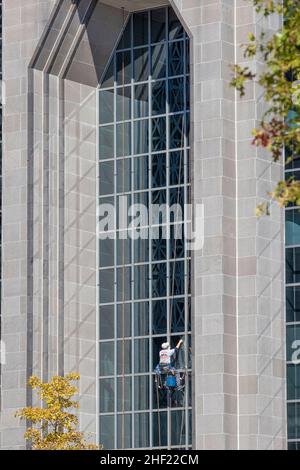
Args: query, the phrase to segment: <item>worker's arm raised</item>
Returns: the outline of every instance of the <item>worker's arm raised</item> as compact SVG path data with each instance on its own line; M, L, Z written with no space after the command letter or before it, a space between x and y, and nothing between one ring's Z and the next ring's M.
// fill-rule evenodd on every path
M183 344L183 340L182 339L177 343L176 348L176 349L180 349L180 348L182 345Z

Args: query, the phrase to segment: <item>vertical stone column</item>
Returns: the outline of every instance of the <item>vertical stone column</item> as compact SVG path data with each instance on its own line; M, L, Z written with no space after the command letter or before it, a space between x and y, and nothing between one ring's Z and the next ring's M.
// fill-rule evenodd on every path
M28 140L27 127L33 110L28 108L28 66L33 53L54 4L54 0L31 0L27 1L16 0L3 2L3 78L5 86L6 101L3 107L3 128L4 132L3 151L3 232L2 265L3 273L2 296L2 338L6 346L6 364L2 366L1 401L1 448L22 448L24 444L23 433L25 428L14 417L15 410L25 405L28 398L26 390L27 374L31 351L27 346L28 335L32 335L32 330L28 329L27 300L27 268L32 259L27 260L27 246L28 236L27 227L28 197Z

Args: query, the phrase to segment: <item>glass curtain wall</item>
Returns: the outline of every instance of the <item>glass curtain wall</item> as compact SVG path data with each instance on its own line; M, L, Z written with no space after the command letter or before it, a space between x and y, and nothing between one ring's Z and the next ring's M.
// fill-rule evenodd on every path
M286 222L286 317L286 345L287 349L286 353L287 363L287 411L288 433L288 448L292 450L300 450L300 207L294 207L290 205L286 210L285 214ZM294 160L286 166L286 179L294 178L300 180L300 159L294 158ZM290 158L289 151L287 157Z
M190 201L189 144L190 110L189 39L173 10L167 7L131 14L99 90L99 203L113 205L116 209L113 231L115 238L100 240L99 263L99 318L100 441L107 449L140 448L187 448L191 446L191 334L190 255L187 251L183 237L178 239L178 232L185 233L174 213L154 227L147 219L141 223L144 238L134 239L126 234L126 228L131 219L127 216L120 224L119 215L125 196L127 205L142 204L149 209L151 205L178 204L184 213L184 205ZM174 392L168 404L165 392L156 389L153 372L156 365L161 344L168 340L173 348L182 337L185 341L177 360L177 367L186 374L186 386L182 392ZM171 237L165 237L167 227Z

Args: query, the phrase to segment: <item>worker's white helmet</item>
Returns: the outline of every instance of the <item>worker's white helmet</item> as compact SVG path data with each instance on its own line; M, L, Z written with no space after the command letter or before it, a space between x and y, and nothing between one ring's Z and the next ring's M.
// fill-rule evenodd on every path
M170 348L170 344L167 342L166 342L161 345L162 349L166 349Z

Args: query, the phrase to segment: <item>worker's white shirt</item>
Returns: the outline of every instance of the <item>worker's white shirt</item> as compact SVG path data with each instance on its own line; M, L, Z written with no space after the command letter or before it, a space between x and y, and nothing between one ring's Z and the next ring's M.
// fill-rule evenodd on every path
M166 365L170 365L171 361L171 357L175 354L175 349L164 349L159 352L160 359L160 364Z

